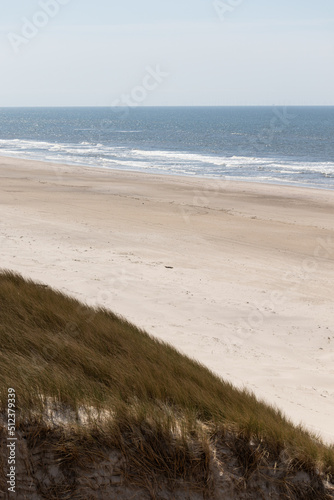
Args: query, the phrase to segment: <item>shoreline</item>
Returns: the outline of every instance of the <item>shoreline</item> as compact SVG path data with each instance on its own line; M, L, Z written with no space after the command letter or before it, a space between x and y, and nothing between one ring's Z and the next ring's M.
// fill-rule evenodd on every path
M1 266L46 283L92 305L103 305L206 365L217 374L239 387L245 386L261 398L283 410L293 421L319 433L329 442L334 442L332 426L334 393L332 388L334 331L333 327L334 309L330 297L334 274L334 190L240 181L218 181L214 178L198 178L80 166L73 166L0 156L2 218L0 229L3 256Z
M28 158L14 155L10 156L2 155L0 152L0 158L35 162L47 164L51 164L55 166L62 166L78 168L90 168L96 170L105 170L119 172L132 172L136 174L144 174L156 176L171 177L190 179L208 180L220 182L234 182L239 183L281 186L287 186L287 187L327 191L334 192L334 187L330 187L318 186L305 183L293 182L268 181L259 181L247 178L243 179L242 178L234 179L226 177L221 177L194 175L196 176L173 173L150 172L141 170L129 169L121 169L98 166L98 167L88 164L68 163L60 161L41 159Z

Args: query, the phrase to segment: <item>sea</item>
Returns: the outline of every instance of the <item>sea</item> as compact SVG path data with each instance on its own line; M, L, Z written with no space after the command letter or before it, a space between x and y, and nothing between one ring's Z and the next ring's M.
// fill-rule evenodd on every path
M147 172L161 174L286 184L328 189L334 189L334 107L274 107L124 107L0 108L0 155L12 157L75 165Z

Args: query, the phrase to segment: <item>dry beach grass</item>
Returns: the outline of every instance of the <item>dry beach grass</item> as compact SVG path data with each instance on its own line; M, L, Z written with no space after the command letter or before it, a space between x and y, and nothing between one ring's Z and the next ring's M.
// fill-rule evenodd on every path
M124 319L103 308L92 308L42 284L23 279L20 275L5 271L0 274L0 351L1 412L4 417L7 401L7 387L16 388L19 448L24 459L20 466L19 498L44 499L87 498L126 499L137 493L137 498L246 498L286 498L321 499L334 498L330 483L334 477L334 448L326 445L300 427L294 426L276 409L261 402L251 392L238 390L197 362L182 355L170 345L157 340ZM5 445L2 449L2 472L5 472ZM1 444L5 444L5 431L3 427ZM1 488L5 486L3 474Z

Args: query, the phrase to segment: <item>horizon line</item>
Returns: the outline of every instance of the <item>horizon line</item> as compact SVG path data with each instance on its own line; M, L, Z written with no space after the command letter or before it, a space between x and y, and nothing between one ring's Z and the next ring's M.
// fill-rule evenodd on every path
M265 108L280 107L334 107L334 104L265 104L239 104L229 105L224 105L158 105L136 106L122 106L100 105L43 105L11 106L0 106L0 109L21 109L44 108L107 108L128 109L163 108L224 108L231 107L229 108L244 107L261 107Z

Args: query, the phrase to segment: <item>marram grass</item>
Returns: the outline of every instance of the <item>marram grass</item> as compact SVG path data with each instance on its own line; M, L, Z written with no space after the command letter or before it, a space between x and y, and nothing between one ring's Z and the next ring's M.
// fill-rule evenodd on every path
M34 431L28 436L59 434L55 442L63 461L85 456L93 460L105 446L117 446L132 465L129 470L153 471L170 479L179 477L209 489L210 480L209 467L210 443L218 440L228 442L247 478L263 461L275 463L284 455L287 467L308 471L332 481L334 474L334 449L300 427L296 427L278 410L260 401L248 390L238 390L199 363L181 354L171 346L155 339L126 320L103 308L91 308L46 286L24 279L19 275L4 270L0 275L0 346L1 414L5 415L7 403L7 388L14 388L16 393L18 425L26 429L28 424ZM78 416L84 407L94 417L85 424L78 417L73 424L71 438L59 426L52 430L47 422L47 410L50 406L56 412L71 412ZM75 446L82 451L74 453Z

